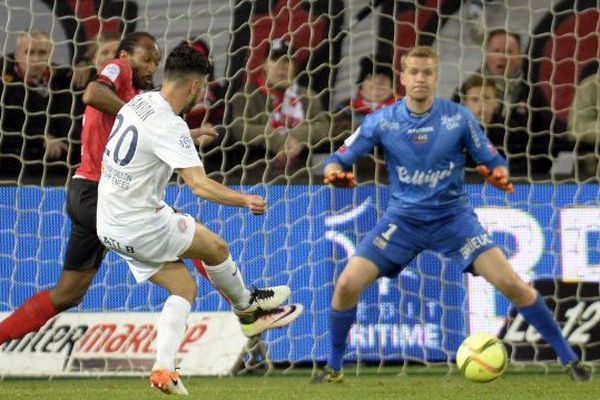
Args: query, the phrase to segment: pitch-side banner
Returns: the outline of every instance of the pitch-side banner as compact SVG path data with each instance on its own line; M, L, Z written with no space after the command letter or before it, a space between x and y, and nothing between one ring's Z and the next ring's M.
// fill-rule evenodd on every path
M0 347L0 376L9 376L136 375L149 373L156 358L156 324L160 314L151 312L139 313L122 312L118 313L63 313L49 321L41 330L18 341L11 341ZM228 375L237 360L247 340L241 332L237 318L230 313L192 313L188 320L185 334L177 354L177 364L187 375ZM2 312L0 319L5 318L7 314Z
M326 359L328 344L327 318L334 282L358 243L375 224L388 202L389 192L386 186L362 186L354 190L336 190L323 186L273 186L242 187L243 191L264 195L269 206L265 216L254 216L245 210L219 206L198 200L186 189L174 186L168 188L167 202L197 218L226 239L248 285L290 285L293 292L290 301L304 304L305 312L291 327L265 334L273 361L310 361ZM600 358L595 352L600 324L594 323L600 314L591 300L581 298L583 287L600 296L600 292L589 285L597 285L600 280L600 210L598 185L541 185L516 185L515 193L506 195L489 186L468 185L467 189L480 220L508 256L515 270L528 282L547 280L581 289L572 291L548 290L536 284L549 301L573 305L568 309L557 310L562 328L578 351L585 349L584 358ZM469 332L484 331L500 335L510 312L509 303L482 279L463 275L453 263L427 251L415 259L398 277L381 279L365 292L358 305L358 319L349 336L348 359L373 360L445 360L453 357L459 344ZM0 189L0 311L11 311L37 290L55 283L59 275L69 227L64 211L65 190L52 188L6 188ZM125 263L110 253L79 310L86 311L159 311L166 296L148 284L136 285ZM229 306L204 279L198 278L199 290L195 311L229 311ZM507 334L518 346L536 346L540 343L535 334L518 335L525 326L512 324ZM588 335L572 335L585 331Z

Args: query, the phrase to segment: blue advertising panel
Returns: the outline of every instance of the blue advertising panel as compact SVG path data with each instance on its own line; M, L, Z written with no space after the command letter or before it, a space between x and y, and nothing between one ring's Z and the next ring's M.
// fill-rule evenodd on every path
M245 210L219 206L198 200L185 188L170 186L166 202L192 215L227 240L248 284L257 286L287 284L294 290L291 301L305 304L305 314L289 328L266 334L274 361L308 361L325 359L327 347L327 318L334 282L357 243L375 223L388 202L388 187L371 185L351 190L332 189L324 186L267 186L242 189L265 196L270 208L265 216L254 216ZM484 300L456 266L434 254L427 252L421 255L396 278L380 280L367 290L358 306L358 322L350 333L348 358L364 360L445 360L452 356L466 334L479 327L474 307L481 304L486 313L500 321L509 311L509 303L497 294ZM517 185L515 194L507 196L488 186L470 185L466 187L484 225L515 264L514 268L531 279L598 280L592 267L600 262L600 228L589 212L598 212L599 193L597 185ZM0 187L0 311L11 311L36 291L51 286L58 278L70 226L64 208L65 193L63 188ZM110 254L79 310L92 311L159 311L166 296L163 290L150 284L137 285L125 264L114 254ZM199 277L199 294L193 309L207 311L228 310L229 306L207 282Z

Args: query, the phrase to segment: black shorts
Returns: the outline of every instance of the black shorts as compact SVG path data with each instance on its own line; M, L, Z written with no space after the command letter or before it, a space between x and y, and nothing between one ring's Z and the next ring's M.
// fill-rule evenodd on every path
M93 268L98 269L104 257L106 250L98 238L96 230L96 214L98 194L98 183L82 179L71 179L67 194L67 211L72 223L71 231L64 260L63 269L71 271L81 271Z

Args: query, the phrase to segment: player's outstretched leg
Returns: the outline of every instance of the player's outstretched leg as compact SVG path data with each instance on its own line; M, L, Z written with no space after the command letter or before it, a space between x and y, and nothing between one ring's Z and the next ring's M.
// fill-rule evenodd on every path
M553 317L552 313L541 296L538 295L537 291L525 283L512 269L501 250L497 248L492 248L479 255L474 263L475 272L482 276L503 293L518 310L529 324L536 328L541 335L553 348L557 354L561 364L567 368L567 372L574 381L581 382L592 380L591 370L586 366L582 365L579 358L563 336L559 326Z
M29 333L39 330L46 322L58 313L50 298L48 290L40 292L27 299L24 303L5 319L0 322L0 345L11 340L21 339Z
M269 329L280 328L288 325L299 317L303 311L303 306L299 304L281 306L289 297L291 290L286 286L278 286L273 288L259 289L254 288L250 290L251 305L245 310L235 312L240 320L241 327L244 335L250 338L255 338L263 332ZM192 262L196 270L205 278L212 283L203 262L198 259L193 259ZM228 301L231 301L222 291L215 287L222 297Z
M191 310L191 305L194 301L197 289L195 281L183 263L168 263L151 277L150 281L166 289L170 294L165 303L161 312L157 326L156 352L157 357L150 376L150 386L166 394L172 394L187 395L188 393L175 367L175 358L184 336L187 317Z
M301 304L292 304L288 305L282 305L274 309L265 310L259 309L248 315L244 313L240 314L236 311L240 320L241 327L244 335L250 338L254 337L270 329L285 327L297 319L302 314L304 309Z
M79 304L90 286L91 282L97 271L96 268L82 271L63 271L60 280L54 288L37 293L28 299L24 303L5 319L0 322L0 345L11 340L17 340L22 338L31 332L37 331L46 324L46 322L59 313Z
M343 383L344 375L342 369L343 357L346 351L348 334L353 324L356 320L357 303L361 292L379 276L379 270L375 264L364 258L355 256L351 258L348 264L336 283L329 318L330 347L327 364L323 369L316 371L311 380L312 383Z
M196 271L209 282L212 284L209 277L204 264L201 259L192 259L192 264L193 264ZM215 288L223 298L229 302L230 301L225 294L221 292L218 288Z
M231 303L234 311L240 320L244 334L249 337L259 334L267 329L284 326L296 319L302 312L302 307L298 305L282 306L289 298L291 291L288 286L278 286L259 289L254 288L250 290L246 288L242 274L231 256L226 242L200 223L196 223L194 238L189 248L180 257L202 260L206 274L211 282Z

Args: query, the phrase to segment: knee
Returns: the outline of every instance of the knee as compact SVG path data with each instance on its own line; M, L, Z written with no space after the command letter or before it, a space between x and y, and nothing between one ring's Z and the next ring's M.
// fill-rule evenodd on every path
M224 239L223 239L219 237L217 241L215 243L215 253L226 258L229 254L229 249L227 244Z
M338 280L336 284L335 290L335 294L339 297L345 299L353 298L357 297L360 293L361 287L350 275L342 273Z
M223 263L229 255L229 249L227 243L221 237L216 237L213 242L211 247L212 251L205 261L210 265L215 265Z

